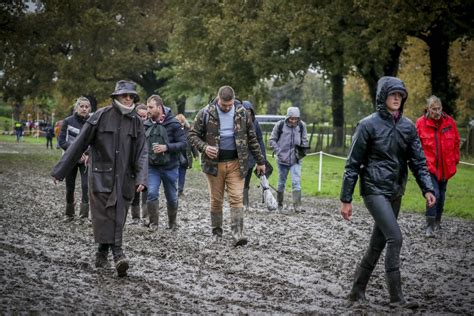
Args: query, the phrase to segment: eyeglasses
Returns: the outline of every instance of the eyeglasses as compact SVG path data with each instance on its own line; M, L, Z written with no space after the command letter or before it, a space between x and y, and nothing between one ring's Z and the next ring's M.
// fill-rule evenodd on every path
M122 94L118 95L124 98L128 98L127 97L131 99L134 99L135 97L135 95L134 94L130 94L124 93L126 94Z

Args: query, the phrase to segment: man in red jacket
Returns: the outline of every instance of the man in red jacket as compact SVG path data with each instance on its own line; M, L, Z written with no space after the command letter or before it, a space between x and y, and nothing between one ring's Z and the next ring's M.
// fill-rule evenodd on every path
M444 206L446 189L448 180L456 173L456 166L459 162L460 158L460 136L455 122L452 117L442 111L442 104L440 99L433 95L427 99L427 107L424 115L417 119L416 126L427 161L428 169L429 170L435 191L436 203L433 207L426 207L426 219L427 223L426 232L426 237L435 237L434 230L439 229Z

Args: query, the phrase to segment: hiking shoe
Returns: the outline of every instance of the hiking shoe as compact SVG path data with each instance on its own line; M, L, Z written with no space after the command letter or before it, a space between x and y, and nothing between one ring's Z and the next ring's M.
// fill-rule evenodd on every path
M115 263L115 267L117 272L118 277L123 277L127 276L127 271L129 268L129 262L125 255L123 255L118 259L117 259Z

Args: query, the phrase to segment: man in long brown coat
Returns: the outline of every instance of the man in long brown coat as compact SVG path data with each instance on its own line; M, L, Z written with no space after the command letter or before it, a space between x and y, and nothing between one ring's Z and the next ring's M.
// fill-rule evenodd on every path
M147 182L148 156L143 125L135 110L135 103L139 101L135 83L122 80L117 82L115 90L112 94L112 104L100 109L91 116L85 124L78 137L54 168L51 174L55 180L63 180L88 146L90 146L90 158L88 162L89 178L89 189L91 216L95 241L99 246L96 256L96 267L106 267L109 249L111 249L117 272L120 277L126 276L129 266L129 262L123 251L122 246L123 229L126 219L127 210L134 196L135 191L139 192L143 190Z

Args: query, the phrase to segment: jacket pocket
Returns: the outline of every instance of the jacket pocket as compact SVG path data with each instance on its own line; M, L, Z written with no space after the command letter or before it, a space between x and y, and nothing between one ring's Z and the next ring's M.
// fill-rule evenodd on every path
M105 163L97 162L92 165L91 176L92 188L93 192L97 192L108 193L112 192L113 184L113 167L112 163Z

